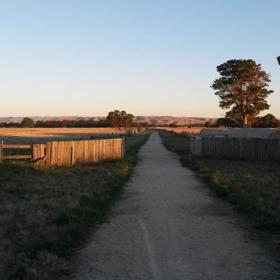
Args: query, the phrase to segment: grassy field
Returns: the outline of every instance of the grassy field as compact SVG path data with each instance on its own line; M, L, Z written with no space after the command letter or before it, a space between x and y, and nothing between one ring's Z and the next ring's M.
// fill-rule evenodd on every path
M26 144L39 143L44 143L48 141L55 140L70 140L84 139L94 135L113 134L119 134L120 132L118 128L0 128L0 141L4 140L4 143L22 143Z
M257 227L266 229L272 232L280 232L280 163L249 162L208 159L200 158L191 154L189 148L189 137L185 135L180 135L168 132L160 132L161 136L166 147L180 156L182 164L194 170L204 181L208 183L218 195L226 198L232 202L239 210L246 214L249 218Z
M7 280L35 280L55 279L59 275L69 273L69 261L79 246L84 243L95 225L104 221L113 202L120 196L122 189L136 162L138 149L148 139L148 133L127 137L127 155L123 160L95 165L87 165L68 168L37 169L25 164L9 165L0 165L0 279Z
M54 135L54 136L63 134L67 135L72 134L104 134L119 133L119 129L117 128L112 128L106 127L104 128L0 128L0 136L9 136L30 137L38 137L43 136Z
M163 131L173 132L179 134L187 133L190 134L199 134L204 127L193 127L189 128L183 127L159 127L156 129L165 130Z

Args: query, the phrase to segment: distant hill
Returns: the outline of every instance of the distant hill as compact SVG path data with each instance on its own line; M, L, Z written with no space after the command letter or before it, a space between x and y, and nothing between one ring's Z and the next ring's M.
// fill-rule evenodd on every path
M214 120L210 118L186 117L165 116L138 116L135 118L136 122L146 122L150 124L151 125L157 126L175 124L173 125L182 126L196 124L203 124L207 121L210 120Z
M136 122L146 122L150 124L155 126L168 125L172 124L182 126L196 124L202 124L209 120L214 120L210 118L185 117L163 116L136 116L135 119ZM35 116L30 117L35 121L45 121L78 120L93 120L97 121L105 118L100 116L91 117L69 116L59 116L53 117L45 116L47 117ZM0 117L0 123L6 122L8 123L10 122L19 123L22 121L23 117Z

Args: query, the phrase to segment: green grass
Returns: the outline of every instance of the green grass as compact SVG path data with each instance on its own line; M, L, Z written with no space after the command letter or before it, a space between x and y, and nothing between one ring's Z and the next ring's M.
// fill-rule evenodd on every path
M280 163L233 161L209 159L204 159L191 154L189 148L189 142L190 138L186 135L181 135L165 132L160 132L161 136L166 147L179 155L183 165L192 169L219 195L229 200L242 212L246 214L250 221L260 228L275 232L280 232Z
M104 221L108 215L111 205L120 197L123 187L136 163L138 149L144 144L148 137L148 133L131 136L127 139L127 155L123 160L95 165L84 165L68 168L56 168L44 169L34 168L25 164L9 165L0 165L0 280L37 280L54 279L59 275L69 273L69 261L79 246L84 243L95 225Z

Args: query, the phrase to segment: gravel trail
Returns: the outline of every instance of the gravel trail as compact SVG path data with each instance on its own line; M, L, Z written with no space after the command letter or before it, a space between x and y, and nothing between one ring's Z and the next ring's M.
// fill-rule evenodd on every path
M196 179L192 171L181 166L176 155L166 150L157 132L155 132L140 150L139 161L130 180L127 184L123 199L116 204L108 222L101 225L97 230L85 248L81 250L77 259L77 269L73 279L78 280L173 280L213 280L217 279L234 280L272 280L280 279L280 274L278 265L265 249L252 239L244 228L240 226L241 222L228 203L213 196L208 188Z

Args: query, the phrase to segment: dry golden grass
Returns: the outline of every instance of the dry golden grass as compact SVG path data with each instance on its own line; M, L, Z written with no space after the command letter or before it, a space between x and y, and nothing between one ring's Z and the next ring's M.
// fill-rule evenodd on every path
M189 134L198 134L200 133L202 129L205 129L202 127L198 127L186 128L180 127L176 128L168 127L158 127L158 129L167 131L172 132L179 134L184 134L182 133Z
M32 137L36 136L39 137L50 136L54 136L77 134L85 135L98 134L113 134L120 133L120 130L117 128L109 128L105 127L107 128L0 128L0 135L3 136L11 136Z
M175 128L169 127L160 127L158 129L170 132L173 132L177 134L183 134L198 135L204 132L207 132L207 135L218 135L224 132L229 130L229 128L219 127L221 128L214 128L196 127L192 127L188 128L184 127L179 127Z
M0 128L0 141L2 140L6 143L42 143L53 140L70 140L85 139L93 135L112 134L117 134L121 131L117 128Z

